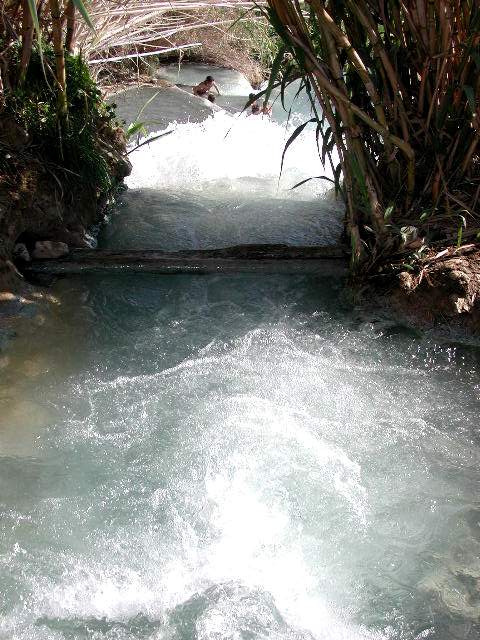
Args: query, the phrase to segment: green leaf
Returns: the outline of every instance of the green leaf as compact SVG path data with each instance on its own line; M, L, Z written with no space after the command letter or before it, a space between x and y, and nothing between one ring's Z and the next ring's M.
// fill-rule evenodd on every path
M33 22L35 30L36 30L39 41L39 45L40 43L41 33L40 28L37 10L36 4L35 0L28 0L28 5Z
M266 106L270 97L272 91L280 70L280 68L284 58L284 55L287 49L284 44L279 50L273 62L267 88L265 92L264 102L264 106Z
M394 209L394 205L392 204L385 209L384 215L384 219L385 221L389 220L392 214Z
M299 182L293 186L290 190L293 190L302 185L314 179L319 179L326 180L335 184L335 181L331 178L327 176L322 175L320 176L313 176L305 179Z
M463 89L467 98L472 113L474 113L476 109L475 93L474 88L468 85L463 85Z
M135 121L137 121L143 113L146 108L161 92L162 91L158 91L152 95L143 105L140 109L136 116Z
M335 195L338 195L339 191L341 194L340 180L340 176L342 172L342 166L340 162L335 169L334 171L335 191Z
M280 92L280 94L282 107L286 112L285 101L285 92L286 86L292 82L294 80L291 80L287 83L289 77L293 69L293 65L289 65L286 69L283 75L281 83Z
M145 140L141 142L127 152L127 155L129 155L141 147L173 133L174 133L175 130L171 129L173 130L166 131Z
M460 247L462 243L463 232L463 228L462 224L460 224L458 229L457 236L457 247Z
M301 125L295 129L295 130L289 138L284 148L282 155L280 173L280 177L282 173L285 156L286 152L290 146L294 141L302 132L308 124L312 122L316 122L316 118L312 118Z
M145 126L143 122L134 122L129 125L125 133L125 134L127 138L128 139L134 136L137 132L141 132L145 134L146 134L146 131Z
M28 0L28 5L36 33L37 37L40 62L43 74L46 84L50 87L47 77L44 62L43 52L42 37L39 21L36 4L36 0Z
M94 27L92 23L88 12L82 0L73 0L73 3L79 12L82 16L87 25L91 28L90 29L94 30Z

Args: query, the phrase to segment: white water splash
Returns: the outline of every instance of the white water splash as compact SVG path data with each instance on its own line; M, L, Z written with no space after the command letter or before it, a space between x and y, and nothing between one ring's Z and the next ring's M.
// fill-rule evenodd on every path
M127 181L128 186L132 188L199 190L215 187L220 191L232 191L260 197L296 198L309 200L324 193L333 186L330 181L313 179L292 192L291 187L303 180L320 175L333 176L330 167L323 168L317 152L314 129L306 128L294 141L286 152L282 174L280 178L282 156L286 143L300 121L285 126L262 116L236 116L220 111L200 123L172 124L169 128L173 133L139 149L132 154L134 169Z

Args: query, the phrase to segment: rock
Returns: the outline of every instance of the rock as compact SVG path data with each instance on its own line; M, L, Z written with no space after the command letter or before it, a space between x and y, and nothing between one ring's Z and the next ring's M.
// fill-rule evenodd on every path
M425 238L421 237L420 237L413 240L404 245L404 248L412 250L417 250L421 248L425 243Z
M91 244L88 239L84 231L71 231L69 234L69 245L70 245L76 248L92 248Z
M15 120L13 116L7 116L3 114L0 120L0 142L5 146L18 151L28 145L29 141L29 135Z
M0 302L10 302L15 301L19 298L13 293L8 291L3 291L5 292L0 292Z
M37 241L35 244L35 248L31 256L35 259L56 259L64 256L69 253L69 249L67 244L62 242L58 242L46 240L47 241Z
M409 225L410 226L404 226L400 229L402 236L402 245L405 247L414 241L418 238L418 231L417 227Z
M13 259L18 260L25 262L30 262L31 258L28 249L24 243L17 243L13 250Z
M464 313L468 313L472 310L473 304L468 298L456 296L455 294L452 294L451 298L453 309L459 314Z
M425 326L448 322L478 334L480 330L480 251L476 250L460 255L450 255L456 250L452 247L449 251L445 250L433 258L423 260L421 274L414 275L404 271L399 274L399 288L393 291L391 299L396 309L418 323Z
M404 271L399 274L400 287L406 291L411 291L414 287L414 279L411 274L405 271Z

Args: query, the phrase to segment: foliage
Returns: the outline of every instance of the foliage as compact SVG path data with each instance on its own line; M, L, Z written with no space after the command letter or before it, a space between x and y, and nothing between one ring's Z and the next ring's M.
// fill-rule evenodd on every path
M67 83L68 126L60 130L55 95L58 90L55 86L47 85L43 74L42 61L38 47L34 46L24 83L7 94L4 109L5 115L12 115L28 134L31 146L46 162L61 168L66 172L66 177L73 174L97 185L103 190L107 190L111 187L108 166L98 146L99 129L103 126L110 127L114 124L114 109L103 101L100 92L92 79L86 64L80 57L67 54L65 58ZM43 61L47 68L54 64L54 53L52 47L48 46L43 49ZM20 47L13 47L11 61L14 67L19 62Z
M387 255L402 247L402 228L413 226L418 234L415 243L455 243L477 235L480 217L480 171L478 142L480 138L480 2L476 0L432 0L428 2L409 0L311 0L307 4L293 0L269 0L265 13L286 47L282 68L284 86L295 73L300 73L311 95L322 143L320 150L323 160L331 163L337 182L342 174L353 260L356 269L370 268ZM335 145L340 163L335 163L332 153ZM280 68L276 79L280 82Z
M161 56L198 62L234 68L242 73L255 85L259 85L265 78L278 49L280 41L274 30L259 10L252 6L245 8L230 8L235 4L226 2L224 6L217 6L213 2L208 8L194 9L194 2L188 12L173 10L165 14L161 29L166 31L166 25L173 21L177 25L167 37L158 39L155 44L157 49L161 46L166 46L170 53ZM175 47L184 47L180 50L175 50ZM194 43L198 46L190 46Z
M263 19L258 9L253 12L248 12L242 11L237 19L228 30L234 37L238 38L242 47L246 49L251 57L258 62L263 69L270 69L281 45L281 41L273 28L267 20Z

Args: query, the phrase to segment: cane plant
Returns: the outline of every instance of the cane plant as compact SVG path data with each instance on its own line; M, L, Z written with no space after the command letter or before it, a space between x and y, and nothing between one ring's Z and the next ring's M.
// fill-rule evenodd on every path
M313 114L322 138L321 155L323 160L333 162L332 149L336 147L340 162L333 167L333 173L345 199L348 235L352 246L352 260L355 270L366 270L399 247L401 228L411 224L432 242L458 242L460 215L462 239L477 237L480 217L480 175L479 152L480 124L480 0L308 0L268 0L267 17L284 43L282 62L275 71L284 86L291 75L301 76L314 104Z

